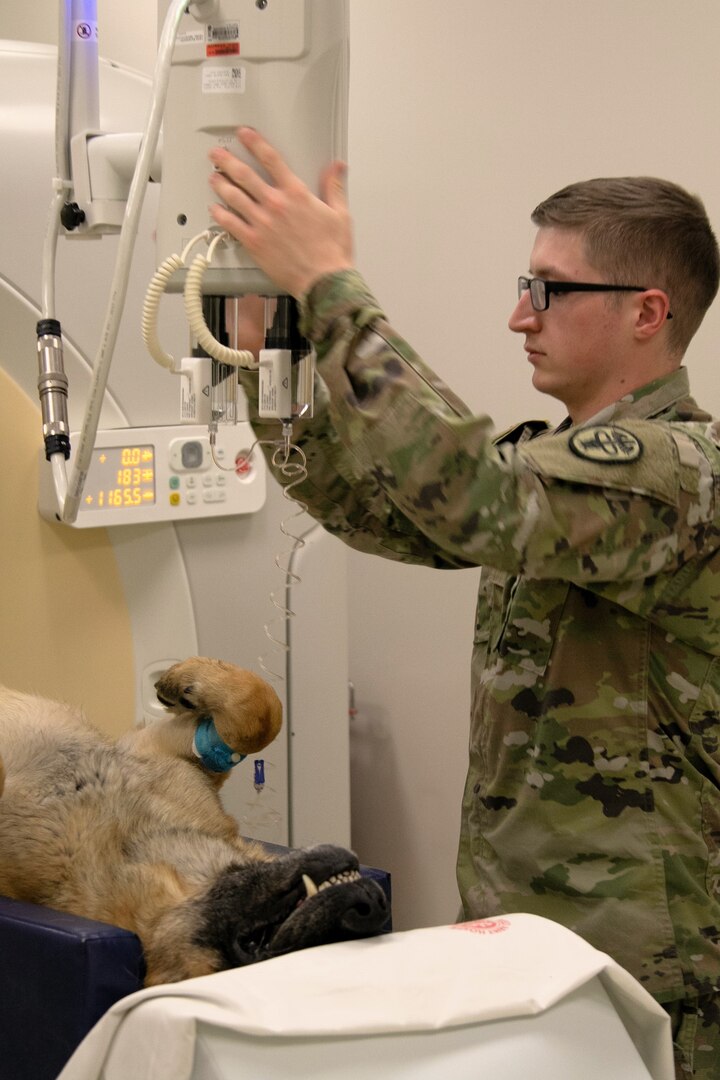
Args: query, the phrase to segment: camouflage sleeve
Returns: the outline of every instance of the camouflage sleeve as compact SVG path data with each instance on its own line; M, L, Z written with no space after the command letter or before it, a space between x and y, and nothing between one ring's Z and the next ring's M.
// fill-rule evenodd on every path
M310 514L322 523L327 530L355 549L406 562L446 569L463 568L472 564L454 554L445 552L418 529L387 495L374 469L362 467L347 447L336 427L328 389L322 375L317 374L315 384L315 404L313 420L293 423L293 441L300 446L307 459L307 480L293 487L293 495L305 503ZM323 311L334 308L332 335L335 349L352 351L353 341L364 327L384 317L377 303L356 275L336 275L323 282ZM274 449L269 443L280 438L279 422L254 419L253 426L269 461ZM255 373L240 371L240 379L249 402L251 416L257 417L258 379ZM469 412L461 402L433 376L436 385L446 394L449 408L456 414ZM316 348L320 359L325 355L327 345L321 340ZM274 469L272 474L283 484L283 477Z
M710 440L689 437L680 425L636 419L572 430L519 445L494 442L490 418L472 414L387 324L359 274L346 272L321 280L303 301L304 332L316 343L321 384L317 416L299 434L308 455L310 477L301 492L310 509L332 531L360 549L439 566L487 565L536 578L560 578L586 584L635 581L678 568L712 542L707 527L715 513L713 488L718 452Z
M679 424L633 419L575 429L519 445L493 443L493 425L487 416L473 416L386 324L358 274L345 272L319 282L305 300L305 333L317 343L319 367L327 390L327 420L342 451L346 474L375 483L375 505L383 504L389 520L398 520L397 512L455 565L485 565L538 578L563 578L581 583L640 581L658 573L674 571L715 543L709 525L716 513L714 492L719 452L716 444Z

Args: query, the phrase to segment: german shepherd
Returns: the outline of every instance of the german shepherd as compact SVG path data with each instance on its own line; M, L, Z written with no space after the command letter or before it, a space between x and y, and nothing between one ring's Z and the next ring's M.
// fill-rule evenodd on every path
M230 769L205 764L195 748L197 728L212 722L218 744L234 756L258 752L276 736L281 726L281 705L271 686L254 674L221 661L195 657L172 666L156 684L159 700L171 710L170 718L135 729L115 742L105 737L71 707L0 687L0 894L84 916L132 930L143 942L147 985L170 982L248 964L306 947L372 935L388 920L387 902L380 885L359 875L357 858L347 850L326 844L274 858L257 843L240 838L237 824L222 808L218 792Z

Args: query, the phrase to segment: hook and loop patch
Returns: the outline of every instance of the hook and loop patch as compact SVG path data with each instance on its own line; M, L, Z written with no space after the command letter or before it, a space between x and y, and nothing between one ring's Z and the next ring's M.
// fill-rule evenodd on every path
M639 460L643 453L643 444L633 433L615 425L595 425L578 430L569 438L569 448L579 458L603 465L629 464Z

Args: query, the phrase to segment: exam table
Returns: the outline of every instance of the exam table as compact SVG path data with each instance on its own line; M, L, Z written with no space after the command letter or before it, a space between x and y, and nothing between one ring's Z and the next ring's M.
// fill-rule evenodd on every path
M575 1080L674 1080L669 1017L627 972L567 929L534 915L520 914L448 927L434 927L304 950L247 967L140 992L115 1004L72 1056L58 1080L280 1080L288 1077L353 1080L382 1076L384 1080L528 1080Z

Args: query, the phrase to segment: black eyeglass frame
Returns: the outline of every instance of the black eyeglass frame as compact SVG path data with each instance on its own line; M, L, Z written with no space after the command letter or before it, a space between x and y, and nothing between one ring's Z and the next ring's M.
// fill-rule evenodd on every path
M536 277L518 276L518 299L522 298L523 292L529 292L532 306L535 311L548 311L551 295L572 292L583 292L638 291L646 291L646 287L627 285L618 285L598 283L569 282L565 281L551 281ZM532 286L535 281L543 282L544 290L544 305L540 307L536 300ZM672 314L668 312L667 318L672 318Z

